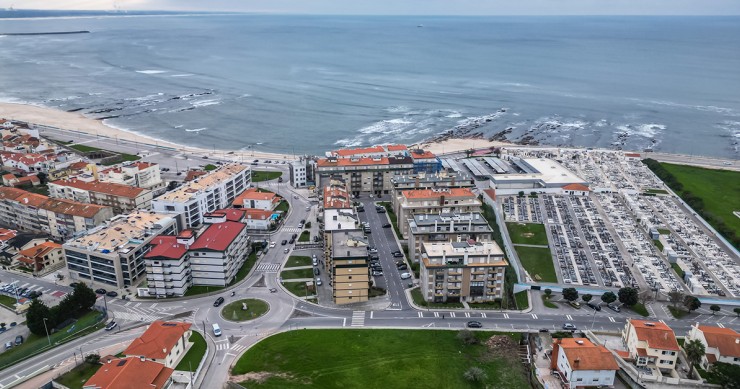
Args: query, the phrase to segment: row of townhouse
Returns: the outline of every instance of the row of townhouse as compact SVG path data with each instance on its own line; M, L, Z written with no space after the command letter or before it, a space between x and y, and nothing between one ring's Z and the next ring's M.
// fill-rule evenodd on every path
M51 182L48 184L48 188L50 197L106 206L112 207L115 214L119 214L128 213L138 209L146 209L150 208L153 194L152 191L143 188L121 184L98 181L85 181L74 178L68 178Z

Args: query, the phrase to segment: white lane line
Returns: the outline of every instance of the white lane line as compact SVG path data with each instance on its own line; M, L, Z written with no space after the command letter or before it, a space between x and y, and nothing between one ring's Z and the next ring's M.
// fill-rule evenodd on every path
M509 318L509 314L505 313L503 314L504 316L504 318L508 319Z

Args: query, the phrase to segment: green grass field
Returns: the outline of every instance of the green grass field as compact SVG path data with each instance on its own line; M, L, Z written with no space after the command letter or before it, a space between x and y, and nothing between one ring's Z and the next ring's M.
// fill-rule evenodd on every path
M420 307L435 308L462 308L464 307L462 303L453 302L447 303L440 303L428 302L424 299L420 288L416 288L411 291L412 298L415 304Z
M89 146L82 144L75 144L68 147L84 153L95 151L99 151L103 149L101 149L96 147Z
M189 341L194 343L177 366L175 370L188 371L194 372L205 354L207 346L205 339L198 331L192 331Z
M731 212L740 210L740 172L725 170L717 170L707 169L691 166L660 163L664 168L674 176L683 186L683 192L689 191L703 200L705 211L712 214L715 218L722 221L734 231L736 235L740 235L740 219Z
M230 303L223 308L221 313L223 318L230 321L241 322L255 319L265 314L269 310L269 306L265 301L258 299L243 299ZM242 303L246 303L248 308L246 311L242 309Z
M514 244L518 244L539 245L544 246L548 245L547 235L543 224L523 223L506 223L511 239Z
M308 256L290 256L287 261L285 266L286 268L304 266L311 266L312 264L312 258Z
M528 294L526 290L525 291L521 291L517 293L515 293L515 299L517 307L517 309L521 310L528 309L529 305L528 298Z
M272 171L262 171L256 170L252 172L252 182L261 182L276 179L282 176L282 172L276 171L278 172Z
M310 240L310 232L307 230L303 230L305 231L302 231L298 239L299 242L309 242Z
M13 297L5 295L0 295L0 304L1 304L7 307L12 310L14 310L14 306L17 300Z
M313 269L309 268L304 269L283 270L280 275L284 280L296 279L309 278L313 278L314 274L313 273Z
M283 200L281 200L279 204L275 209L275 211L279 211L285 213L287 213L289 209L289 204L287 201Z
M70 371L55 379L56 382L70 389L81 389L86 381L96 373L98 369L103 365L97 364L82 363L74 368Z
M523 267L529 272L530 276L539 281L546 282L557 282L557 278L551 254L549 248L526 247L522 246L515 246L515 249L521 262Z
M307 293L306 289L305 282L287 282L287 281L282 284L288 291L298 297L304 297L308 296L315 294L312 292Z
M631 307L626 307L628 308L634 312L644 317L645 317L649 316L649 312L648 312L646 307L641 303L638 303Z
M553 309L559 309L559 307L548 299L545 295L542 295L541 297L544 305L545 307Z
M525 372L514 350L491 352L483 344L465 345L457 339L458 331L390 330L303 330L277 334L258 343L246 352L233 368L232 374L262 373L263 380L257 381L240 377L243 386L251 388L337 388L345 389L362 388L443 388L447 389L468 388L529 388ZM463 373L471 367L479 367L485 371L487 379L480 383L470 383L463 378ZM482 341L497 333L474 331L475 337ZM512 337L517 344L520 334L501 334Z

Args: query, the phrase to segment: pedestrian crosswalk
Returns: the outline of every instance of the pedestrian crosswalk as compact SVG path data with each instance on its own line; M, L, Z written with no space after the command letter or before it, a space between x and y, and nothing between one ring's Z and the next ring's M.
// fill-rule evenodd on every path
M111 315L118 321L126 320L131 321L150 322L168 317L173 315L173 310L184 309L179 306L168 306L158 307L156 303L149 305L141 302L129 301L123 303L123 300L114 300L108 303ZM178 320L188 320L194 316L195 311L191 311L188 317L178 317Z
M613 317L609 317L609 320L612 322L616 322L616 321Z
M721 322L720 324L718 321L717 326L721 328L725 328L725 327Z
M216 350L218 351L225 350L229 350L230 346L228 340L226 340L222 341L216 342Z
M566 315L567 320L572 321L573 319L574 318L570 315Z
M280 231L286 232L290 232L294 233L302 231L301 230L301 228L293 227L285 227Z
M365 311L354 311L352 315L352 317L351 326L356 327L360 327L364 326L365 316Z
M245 345L241 345L235 344L231 347L231 351L233 351L237 353L240 353L246 349L248 347Z
M262 272L273 273L277 273L280 269L281 264L275 263L261 263L257 266L256 271Z

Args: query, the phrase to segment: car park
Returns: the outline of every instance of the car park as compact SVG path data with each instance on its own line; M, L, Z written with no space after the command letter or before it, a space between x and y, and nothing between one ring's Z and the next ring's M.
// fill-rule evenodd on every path
M576 330L577 328L576 326L571 323L566 323L561 327L565 330Z
M411 274L406 272L404 274L403 272L400 276L401 279L407 279L411 278Z
M218 297L220 298L217 298L213 305L214 307L218 307L224 302L224 298L222 297Z
M470 328L482 328L482 323L481 323L478 321L469 321L465 324Z
M110 321L105 327L105 330L108 331L110 331L114 329L117 325L118 324L114 321Z

